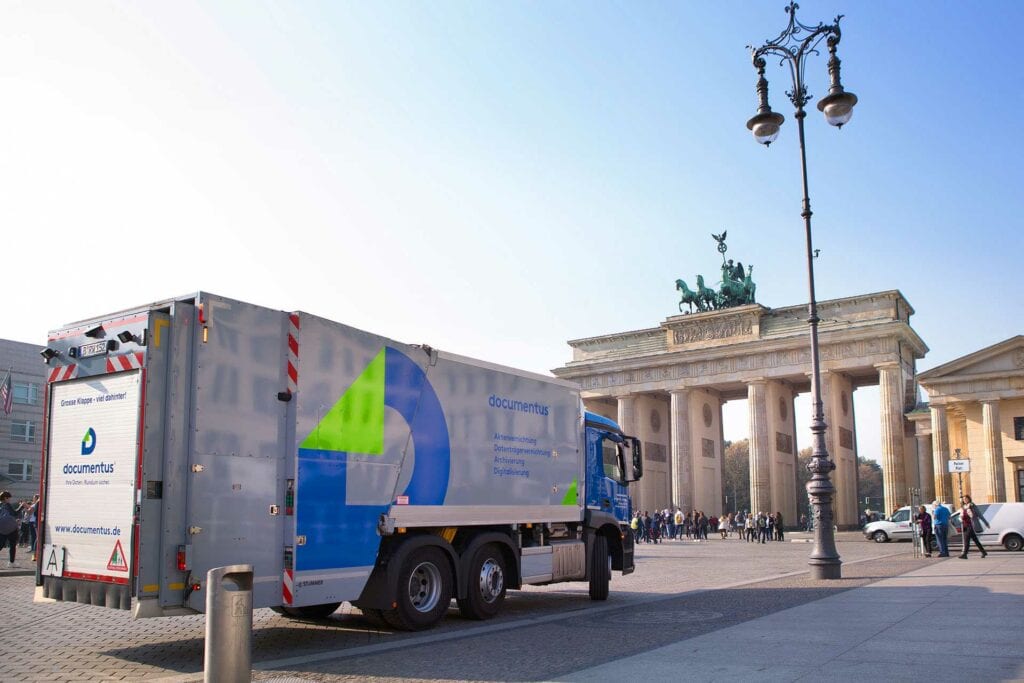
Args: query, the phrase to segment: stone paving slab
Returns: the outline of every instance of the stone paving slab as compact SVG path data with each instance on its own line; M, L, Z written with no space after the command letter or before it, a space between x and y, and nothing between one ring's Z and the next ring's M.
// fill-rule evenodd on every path
M960 564L956 559L930 562L920 569L845 592L644 653L558 677L557 681L594 681L615 680L676 681L684 671L686 681L757 680L788 681L808 680L991 681L1024 680L1024 649L1020 640L1024 631L1024 553L991 553L987 560ZM743 643L743 652L766 653L756 662L722 661L721 652L735 652L737 643Z

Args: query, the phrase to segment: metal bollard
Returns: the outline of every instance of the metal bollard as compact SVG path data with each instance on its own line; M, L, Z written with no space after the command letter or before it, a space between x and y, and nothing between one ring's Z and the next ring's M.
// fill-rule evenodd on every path
M253 565L232 565L211 569L207 573L206 627L204 673L204 683L238 683L251 681L251 647L253 596Z

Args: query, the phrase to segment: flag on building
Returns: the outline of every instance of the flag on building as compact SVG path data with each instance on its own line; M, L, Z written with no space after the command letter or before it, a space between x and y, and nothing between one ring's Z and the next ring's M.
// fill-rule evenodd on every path
M8 415L12 412L13 406L12 373L10 368L2 384L0 384L0 401L2 403L4 415Z

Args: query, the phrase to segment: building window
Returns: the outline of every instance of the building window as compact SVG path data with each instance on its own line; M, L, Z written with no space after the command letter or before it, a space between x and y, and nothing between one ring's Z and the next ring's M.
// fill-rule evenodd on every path
M8 466L7 475L12 479L24 481L30 480L32 476L32 465L30 461L26 460L22 460L20 461L9 461Z
M1024 502L1024 469L1020 470L1017 470L1018 498L1018 502Z
M1014 417L1014 438L1017 440L1024 440L1024 417Z
M39 403L39 384L31 383L13 382L13 402L16 403L30 405L35 405Z
M31 421L11 421L10 432L11 440L21 442L30 443L35 441L35 424Z

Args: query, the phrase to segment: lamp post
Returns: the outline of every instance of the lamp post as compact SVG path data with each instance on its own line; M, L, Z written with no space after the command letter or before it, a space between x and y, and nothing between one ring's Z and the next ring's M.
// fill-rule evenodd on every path
M818 325L814 278L810 204L809 200L804 128L805 106L810 100L805 83L805 61L810 54L818 54L817 47L822 40L826 40L829 53L828 68L831 83L828 95L819 101L817 106L830 124L841 128L850 118L858 97L843 90L840 80L840 61L836 55L836 48L841 38L839 24L842 14L830 25L806 26L795 19L796 3L792 1L785 9L789 16L789 26L777 37L756 48L748 46L752 53L752 62L759 76L757 84L758 112L746 124L758 142L767 146L776 139L784 119L782 115L772 111L768 103L768 83L765 77L766 56L778 57L781 63L789 66L794 88L786 93L795 107L801 162L803 202L801 215L804 219L809 296L808 307L812 371L812 457L807 467L813 475L806 487L814 509L814 547L809 559L813 579L841 579L841 563L835 544L832 500L835 489L828 474L836 467L829 457L825 440L826 425L823 412L819 358Z

